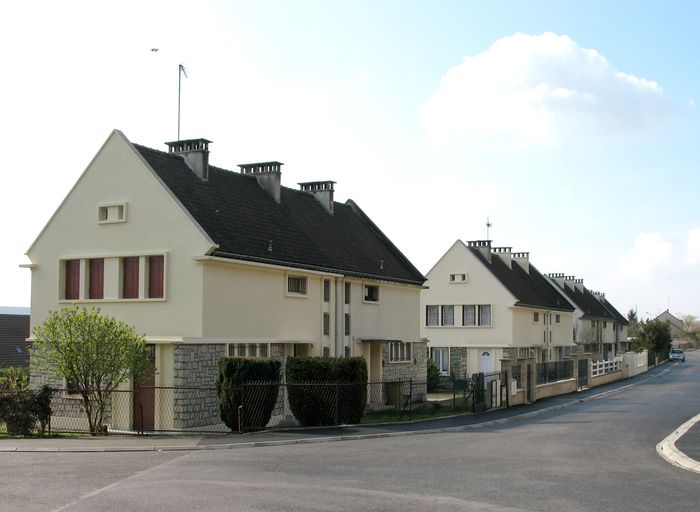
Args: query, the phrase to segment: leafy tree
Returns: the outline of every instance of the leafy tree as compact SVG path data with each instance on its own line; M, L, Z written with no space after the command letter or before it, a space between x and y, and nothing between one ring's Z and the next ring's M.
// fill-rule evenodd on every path
M629 323L628 328L628 336L633 337L637 336L638 332L640 328L640 323L637 312L635 309L630 308L627 314L627 319Z
M665 322L655 321L649 321L642 324L634 343L633 348L638 351L645 349L653 351L663 359L667 356L672 344L671 332L669 324Z
M82 404L88 419L90 431L93 435L101 432L105 414L111 402L112 392L131 377L135 383L143 380L151 371L148 348L143 337L136 334L132 327L114 318L101 314L98 308L87 309L74 306L51 312L46 322L34 329L35 340L31 350L32 364L41 372L63 378L75 386L82 399Z
M685 335L690 335L694 334L695 326L696 328L697 316L690 314L680 315L680 318L683 324L683 331Z

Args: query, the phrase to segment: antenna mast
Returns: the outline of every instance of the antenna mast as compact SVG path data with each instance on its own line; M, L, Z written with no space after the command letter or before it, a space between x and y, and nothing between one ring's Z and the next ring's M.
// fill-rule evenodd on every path
M487 217L486 226L486 240L489 240L489 232L491 226L492 228L492 223L490 222L489 217Z
M177 140L180 141L180 130L181 108L180 104L181 92L181 78L183 74L187 78L186 70L183 64L179 64L178 69L178 103L177 126Z

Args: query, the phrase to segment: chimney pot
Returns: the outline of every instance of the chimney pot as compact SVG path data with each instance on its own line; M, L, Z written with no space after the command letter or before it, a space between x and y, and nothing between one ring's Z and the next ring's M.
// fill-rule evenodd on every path
M281 167L283 163L275 161L257 163L243 164L238 165L240 169L241 174L254 176L261 187L272 196L278 204L281 200Z
M316 199L330 214L334 214L334 186L337 182L328 180L329 181L319 181L298 183L301 191L311 193Z
M208 144L212 142L206 139L201 138L199 139L192 139L169 142L166 142L170 154L176 154L182 156L185 162L192 171L203 181L208 181L208 174L209 170L208 159L209 155Z

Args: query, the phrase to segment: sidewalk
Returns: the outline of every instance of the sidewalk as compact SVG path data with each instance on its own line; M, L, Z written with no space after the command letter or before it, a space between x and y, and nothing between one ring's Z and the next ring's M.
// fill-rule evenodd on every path
M643 383L668 372L673 366L663 365L636 377L581 392L541 400L533 404L516 406L509 409L499 409L480 414L470 414L419 421L399 423L337 427L300 428L259 432L243 434L203 435L186 434L129 436L113 435L102 437L33 438L12 439L0 437L0 452L109 452L132 451L172 451L225 449L307 443L330 442L445 432L464 431L507 423L539 415L587 401L594 400L629 387ZM692 429L694 434L700 439L700 426ZM695 439L695 447L699 446Z

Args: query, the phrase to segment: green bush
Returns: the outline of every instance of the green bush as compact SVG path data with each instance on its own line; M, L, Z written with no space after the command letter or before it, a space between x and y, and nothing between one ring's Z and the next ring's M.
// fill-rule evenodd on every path
M427 391L432 392L436 390L440 382L440 375L438 367L436 363L432 359L428 359L427 366Z
M360 422L366 405L367 397L367 369L366 362L362 357L342 358L287 357L286 376L290 408L296 419L304 426L347 424L355 424Z
M278 398L281 362L272 359L258 358L249 359L243 358L226 358L219 359L219 369L216 382L216 388L218 396L220 418L233 431L239 431L245 429L260 429L265 427L269 421ZM243 406L242 411L242 425L239 425L239 406Z
M8 434L30 436L38 421L40 424L40 434L44 433L51 414L51 409L50 405L54 390L48 386L44 386L39 390L23 389L0 392L0 421L5 422Z
M0 390L15 390L28 388L29 383L29 369L20 367L9 367L0 369Z

